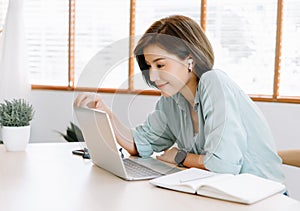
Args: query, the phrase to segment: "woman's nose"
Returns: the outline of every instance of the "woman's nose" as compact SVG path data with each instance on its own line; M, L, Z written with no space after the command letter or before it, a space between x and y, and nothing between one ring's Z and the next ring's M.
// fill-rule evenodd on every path
M159 76L159 71L155 70L151 70L150 68L149 72L149 76L151 81L154 82L160 79Z

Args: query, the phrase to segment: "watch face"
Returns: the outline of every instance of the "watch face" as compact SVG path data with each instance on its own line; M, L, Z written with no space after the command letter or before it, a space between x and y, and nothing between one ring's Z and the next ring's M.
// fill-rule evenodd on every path
M179 150L176 155L175 158L176 165L177 164L182 164L186 157L187 154L188 153L183 150Z

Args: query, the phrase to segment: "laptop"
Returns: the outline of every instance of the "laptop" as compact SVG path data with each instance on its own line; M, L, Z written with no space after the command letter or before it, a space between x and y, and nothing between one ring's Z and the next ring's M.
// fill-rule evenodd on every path
M89 152L92 162L99 167L117 176L126 180L141 180L152 179L164 175L180 171L180 169L166 164L154 158L143 158L132 156L124 158L122 153L120 153L120 149L115 137L111 123L107 113L99 110L81 107L74 107L76 116Z

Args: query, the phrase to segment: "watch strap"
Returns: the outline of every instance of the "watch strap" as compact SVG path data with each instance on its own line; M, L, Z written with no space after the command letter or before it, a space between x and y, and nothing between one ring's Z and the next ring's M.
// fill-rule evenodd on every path
M175 161L176 163L179 167L183 167L184 166L183 163L185 160L187 155L187 151L179 149L175 157Z

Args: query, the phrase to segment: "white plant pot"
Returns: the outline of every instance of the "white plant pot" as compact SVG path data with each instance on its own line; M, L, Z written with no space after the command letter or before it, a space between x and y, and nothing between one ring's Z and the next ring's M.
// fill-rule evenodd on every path
M3 126L1 129L2 136L3 142L5 146L7 151L25 151L27 146L29 142L30 134L30 124L29 126L17 127L7 127Z

